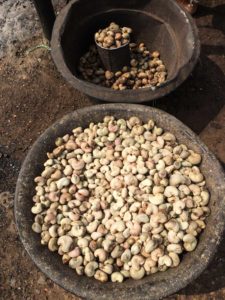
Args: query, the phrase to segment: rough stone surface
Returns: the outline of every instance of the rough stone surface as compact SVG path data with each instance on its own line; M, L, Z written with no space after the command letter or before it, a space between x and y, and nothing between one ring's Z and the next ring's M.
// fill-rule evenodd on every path
M41 35L41 27L37 13L33 4L31 0L0 0L0 26L1 30L0 39L0 58L6 55L10 55L14 51L16 46L20 43L33 37ZM53 4L56 10L56 14L65 4L67 0L54 0Z

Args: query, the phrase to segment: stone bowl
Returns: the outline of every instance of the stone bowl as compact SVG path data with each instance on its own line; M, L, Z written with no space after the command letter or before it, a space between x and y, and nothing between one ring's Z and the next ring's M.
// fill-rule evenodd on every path
M51 51L53 59L58 69L65 79L69 83L75 88L92 98L98 99L109 102L140 103L160 98L174 90L189 76L198 60L200 51L200 44L198 36L198 32L194 21L190 15L181 8L176 1L172 0L90 0L72 0L62 9L57 17L53 30L51 42ZM126 90L118 91L88 82L82 79L79 73L78 66L80 57L87 52L90 45L95 43L93 34L101 28L105 28L112 20L121 26L127 26L133 29L132 37L131 41L139 42L144 42L150 51L158 50L161 54L161 57L164 62L168 72L167 80L153 91L151 87L134 90Z
M225 223L225 178L220 164L216 158L193 132L181 122L174 117L164 112L154 108L137 105L120 104L115 106L111 104L93 106L77 110L65 116L56 122L45 131L37 140L32 147L23 163L19 176L16 188L15 201L15 217L18 230L22 243L33 261L44 274L66 290L78 296L86 299L111 300L119 299L122 300L153 300L160 299L174 293L183 288L192 281L196 279L207 266L213 257L215 252L222 237ZM201 169L206 178L207 186L211 194L210 207L211 213L207 220L207 224L206 228L200 236L198 245L194 252L184 254L180 265L176 268L170 269L165 272L160 272L146 277L139 281L135 281L131 279L127 280L121 284L109 282L105 283L101 283L94 279L83 276L79 276L71 269L67 265L63 265L60 256L56 253L51 253L47 247L40 244L40 235L33 232L31 228L34 217L31 212L32 203L32 197L35 193L34 178L43 171L43 162L47 159L46 153L52 150L54 146L54 142L57 137L70 133L72 129L78 126L86 127L91 122L100 122L105 115L112 115L118 118L128 118L134 115L139 117L145 122L151 118L155 120L157 125L175 134L179 142L186 144L189 148L200 153L202 157Z

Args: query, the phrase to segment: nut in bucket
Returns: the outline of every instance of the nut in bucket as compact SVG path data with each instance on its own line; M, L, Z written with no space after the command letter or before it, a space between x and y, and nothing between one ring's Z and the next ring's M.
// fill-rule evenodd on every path
M130 34L132 33L132 29L127 27L120 27L116 23L112 22L108 27L104 29L100 29L95 35L95 42L102 62L104 66L107 70L115 72L121 70L125 66L130 65L130 48L129 50Z

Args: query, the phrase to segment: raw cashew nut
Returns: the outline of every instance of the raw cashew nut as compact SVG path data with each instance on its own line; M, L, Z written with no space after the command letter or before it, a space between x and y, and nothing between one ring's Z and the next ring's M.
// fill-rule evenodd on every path
M108 281L108 275L104 272L100 270L97 270L94 276L95 278L96 279L100 281L100 282L104 282Z
M144 267L142 267L138 270L134 269L135 268L130 268L130 274L131 278L133 278L135 280L139 280L143 278L145 274L145 270Z
M122 274L119 272L115 272L111 274L111 281L114 282L119 282L119 283L123 282L124 278Z
M65 235L60 237L59 236L58 242L57 242L60 247L61 245L61 250L66 253L69 252L70 249L73 243L73 239L69 236Z
M83 262L83 257L81 256L79 256L75 258L71 258L69 262L69 266L74 269L75 269L80 266L81 266Z
M190 252L194 250L196 248L197 244L197 239L191 234L186 234L183 238L184 243L184 247L186 251Z
M94 256L98 258L100 262L104 262L105 261L107 257L107 253L104 249L100 248L96 250L95 249Z
M89 277L93 277L95 273L95 271L98 267L98 263L94 261L91 261L90 263L89 261L85 267L84 271L87 276Z

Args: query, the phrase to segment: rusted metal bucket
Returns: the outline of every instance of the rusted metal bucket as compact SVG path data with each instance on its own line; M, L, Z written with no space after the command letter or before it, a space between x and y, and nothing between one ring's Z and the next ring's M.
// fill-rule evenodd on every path
M173 0L91 0L73 0L61 11L56 20L53 32L51 44L52 50L52 56L58 69L69 83L75 88L91 97L111 102L134 102L139 103L159 98L164 96L175 89L189 76L199 57L200 47L197 30L194 22L191 16L187 13ZM136 42L144 42L151 51L159 50L168 70L168 76L167 81L154 91L150 88L146 88L137 90L130 90L116 91L109 88L99 86L80 79L77 68L80 57L87 51L90 44L94 44L94 33L101 28L107 27L112 20L122 26L127 26L133 28L133 37Z
M222 237L225 224L225 179L222 168L216 158L192 131L174 117L160 110L140 105L114 104L104 104L80 109L65 116L60 120L55 123L44 132L33 145L26 158L21 169L17 183L15 199L15 213L16 221L19 233L24 246L32 259L39 268L50 278L55 282L67 290L85 299L102 300L113 300L117 299L124 300L157 300L176 292L198 277L207 266L211 260ZM33 204L32 197L35 193L35 189L34 178L43 171L43 164L47 158L46 153L51 151L54 147L54 141L58 136L62 136L72 131L73 128L80 126L84 128L88 126L90 122L98 122L102 121L105 115L112 115L118 118L128 118L134 115L139 117L145 122L151 118L154 119L159 126L173 133L178 138L179 142L185 144L191 149L202 154L202 161L201 168L206 177L206 184L211 194L210 205L211 213L207 220L207 225L200 237L198 245L195 251L190 253L184 254L181 264L176 268L150 275L138 281L130 279L121 284L109 282L107 283L101 283L95 279L77 275L72 269L67 266L62 264L61 258L58 254L50 252L47 247L40 245L40 236L32 231L33 216L31 212L31 208Z

